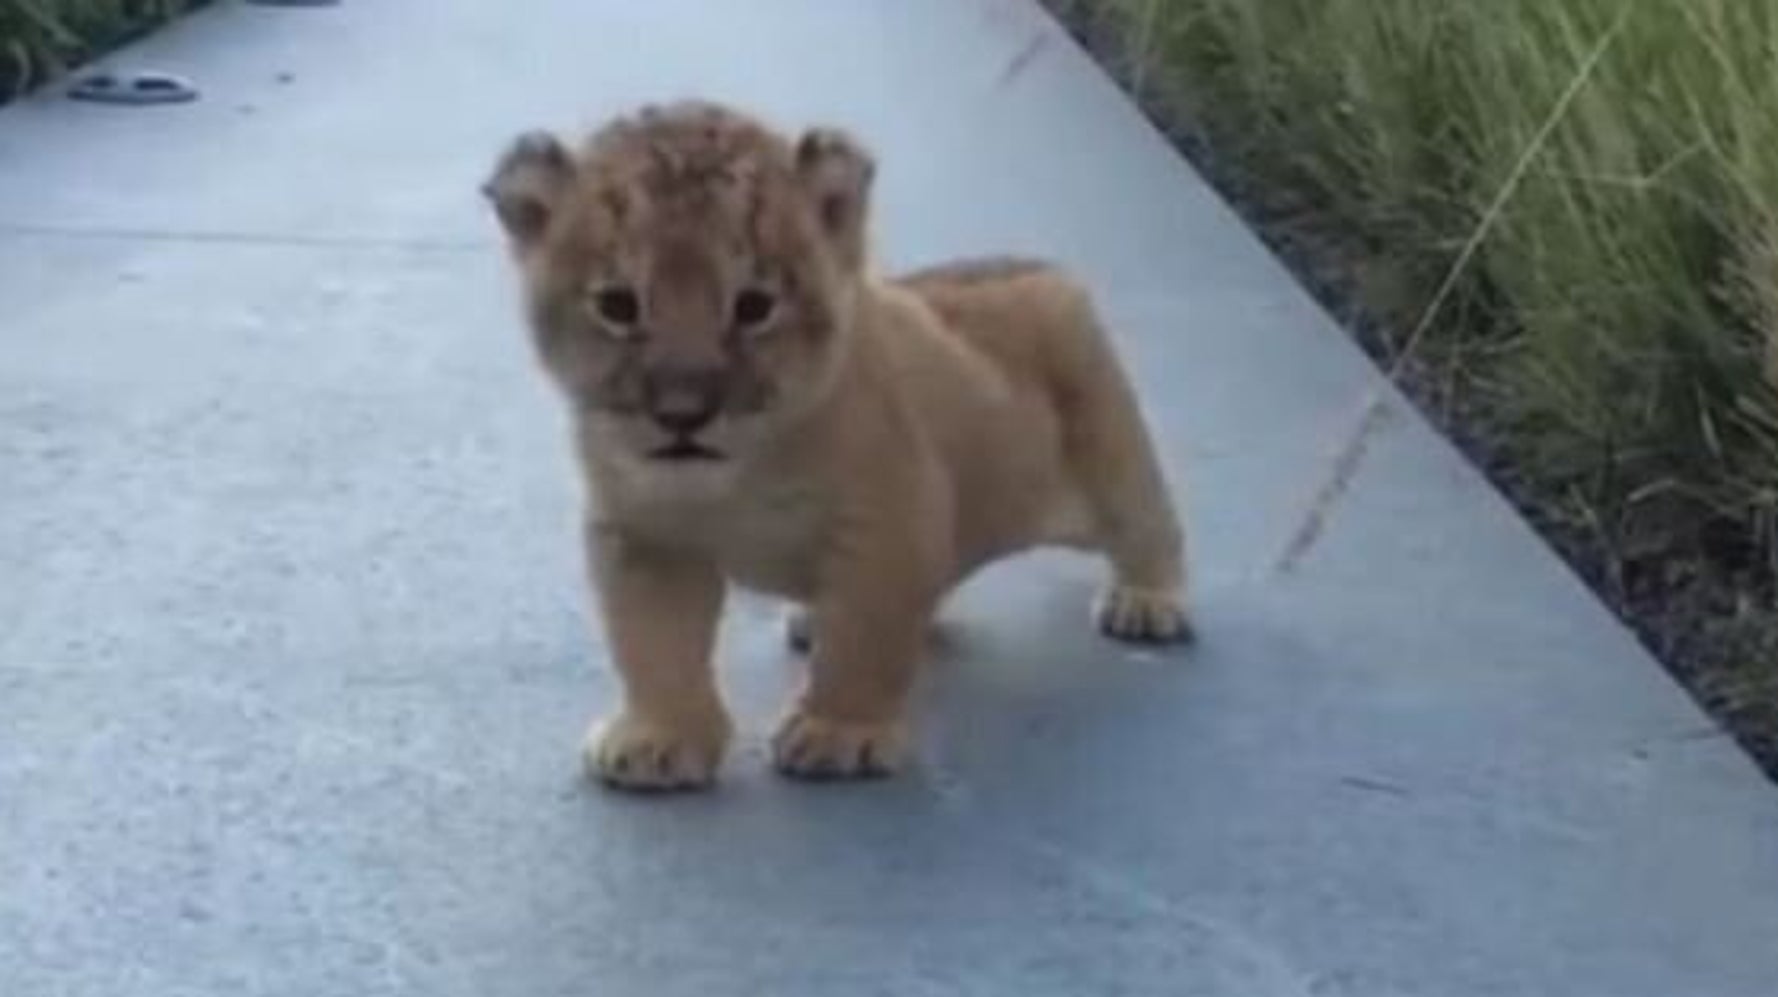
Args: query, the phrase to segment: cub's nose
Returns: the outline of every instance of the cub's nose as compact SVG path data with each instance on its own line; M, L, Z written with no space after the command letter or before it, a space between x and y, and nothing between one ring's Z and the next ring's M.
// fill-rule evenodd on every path
M696 407L675 408L669 407L653 409L651 415L655 422L670 433L682 437L695 435L713 421L718 410L716 405L699 402Z
M659 367L645 376L645 404L649 415L659 426L676 436L685 437L698 433L713 421L721 409L725 373L718 367Z

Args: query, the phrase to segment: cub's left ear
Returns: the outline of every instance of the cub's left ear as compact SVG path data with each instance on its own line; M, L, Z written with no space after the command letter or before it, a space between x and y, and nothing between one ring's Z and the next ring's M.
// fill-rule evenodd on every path
M798 175L814 206L820 224L847 266L854 269L863 265L866 249L869 196L876 165L870 154L849 135L837 129L815 127L801 136L795 150Z
M481 187L482 194L490 201L515 251L523 253L540 242L573 177L575 168L571 155L555 136L541 131L523 133L511 143L499 160L491 176Z

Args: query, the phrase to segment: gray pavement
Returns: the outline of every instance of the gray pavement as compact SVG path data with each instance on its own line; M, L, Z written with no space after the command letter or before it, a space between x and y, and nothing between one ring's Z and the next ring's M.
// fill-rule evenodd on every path
M1778 992L1778 796L1449 446L1397 405L1325 538L1295 574L1270 566L1375 375L1360 354L1067 38L1026 0L349 2L305 13L223 3L111 59L190 74L206 92L191 106L125 111L40 96L0 112L0 993L10 997L640 994L1765 997ZM743 104L786 124L845 123L881 153L881 246L896 264L980 251L1042 252L1072 263L1098 286L1178 480L1189 486L1204 643L1186 654L1133 654L1096 641L1083 624L1092 565L1040 556L991 572L947 610L952 637L929 676L917 769L892 784L811 789L766 774L762 738L791 682L770 605L742 602L725 632L724 673L744 734L719 793L674 801L611 797L578 781L577 737L615 690L584 608L573 528L577 501L561 417L527 353L503 259L473 189L506 137L531 124L573 128L645 99L703 94Z

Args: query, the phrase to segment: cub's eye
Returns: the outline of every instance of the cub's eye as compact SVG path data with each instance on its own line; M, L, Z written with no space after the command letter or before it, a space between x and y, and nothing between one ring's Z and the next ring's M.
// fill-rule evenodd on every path
M634 291L623 287L611 287L596 291L592 296L592 303L599 316L606 321L616 326L632 326L640 317L640 303Z
M768 321L775 311L776 301L768 292L754 289L740 291L734 301L732 311L733 322L737 327L745 329L756 327Z

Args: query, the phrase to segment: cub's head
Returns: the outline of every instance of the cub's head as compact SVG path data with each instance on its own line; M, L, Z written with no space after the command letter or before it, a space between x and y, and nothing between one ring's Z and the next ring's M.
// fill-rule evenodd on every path
M543 132L522 135L506 151L484 189L504 228L523 279L529 317L543 363L571 399L583 430L600 451L664 466L737 461L822 396L842 348L864 255L866 206L873 169L869 156L838 131L814 130L791 142L734 110L691 103L644 110L603 127L575 151Z

